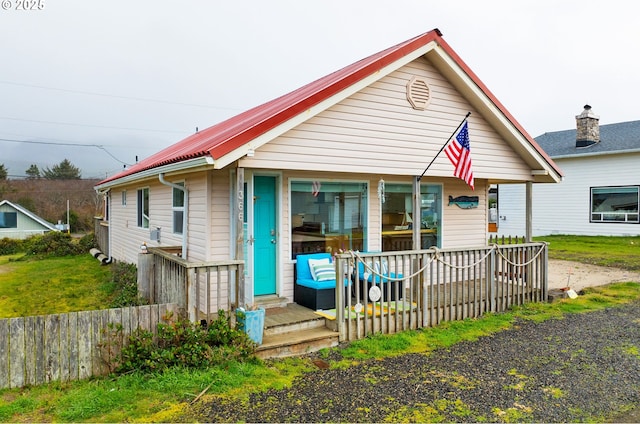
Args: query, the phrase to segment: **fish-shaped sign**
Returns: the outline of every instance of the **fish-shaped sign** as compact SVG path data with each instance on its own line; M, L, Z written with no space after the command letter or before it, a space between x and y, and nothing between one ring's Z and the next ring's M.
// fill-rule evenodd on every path
M453 197L449 194L449 201L448 205L454 204L463 209L477 208L479 203L479 196L463 196Z

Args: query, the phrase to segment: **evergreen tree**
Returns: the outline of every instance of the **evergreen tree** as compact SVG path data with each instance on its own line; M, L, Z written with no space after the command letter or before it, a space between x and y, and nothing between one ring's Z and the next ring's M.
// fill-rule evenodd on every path
M61 163L52 167L51 169L47 167L43 170L43 174L44 178L54 180L54 179L61 180L81 179L81 176L79 168L75 167L68 159L64 159Z
M6 180L8 176L8 172L4 164L0 164L0 180Z
M41 177L39 167L35 164L31 164L30 166L25 172L27 176L27 179L38 179Z

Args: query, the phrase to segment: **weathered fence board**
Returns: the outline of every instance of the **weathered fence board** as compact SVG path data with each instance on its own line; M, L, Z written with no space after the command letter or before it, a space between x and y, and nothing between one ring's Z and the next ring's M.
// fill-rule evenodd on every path
M4 319L0 319L0 388L14 388L57 381L69 381L107 374L110 370L110 360L116 358L122 348L126 343L130 334L139 328L157 334L157 324L167 322L168 318L178 316L180 309L176 303L95 311L87 311L41 316Z

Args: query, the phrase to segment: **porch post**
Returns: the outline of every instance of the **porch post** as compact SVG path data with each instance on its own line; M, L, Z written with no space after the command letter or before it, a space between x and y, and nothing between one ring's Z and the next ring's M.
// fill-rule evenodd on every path
M413 250L421 250L421 200L420 177L414 177L413 184L413 215L412 219L413 223L412 227L413 231Z
M244 198L244 168L238 167L236 170L236 200L234 208L234 214L236 218L236 259L241 260L246 260L244 257L244 209L245 205ZM236 307L243 307L248 303L246 298L244 267L240 265L237 275L238 280L236 298Z
M526 184L526 242L528 243L532 242L532 204L533 200L532 195L532 181L528 181Z

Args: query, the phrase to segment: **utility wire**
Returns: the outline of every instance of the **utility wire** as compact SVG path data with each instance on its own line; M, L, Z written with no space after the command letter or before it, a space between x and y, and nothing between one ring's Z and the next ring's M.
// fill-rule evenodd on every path
M180 102L176 102L158 99L153 99L137 97L124 96L93 92L77 90L57 88L51 87L7 81L0 81L0 84L19 86L33 88L78 94L97 96L129 100L148 102L175 105L224 110L237 111L241 109L216 106Z
M131 166L131 164L125 162L119 159L109 152L103 145L75 143L59 142L33 141L0 138L0 141L14 142L19 143L33 144L54 145L63 146L86 147L94 147L102 150L110 156L115 160L127 166Z
M17 118L5 117L0 117L0 119L24 122L40 123L60 125L73 126L87 127L109 129L114 129L134 131L158 132L165 133L169 133L184 134L186 131L164 130L144 129L136 128L120 127L106 126L87 124L78 124L62 122L33 120Z

